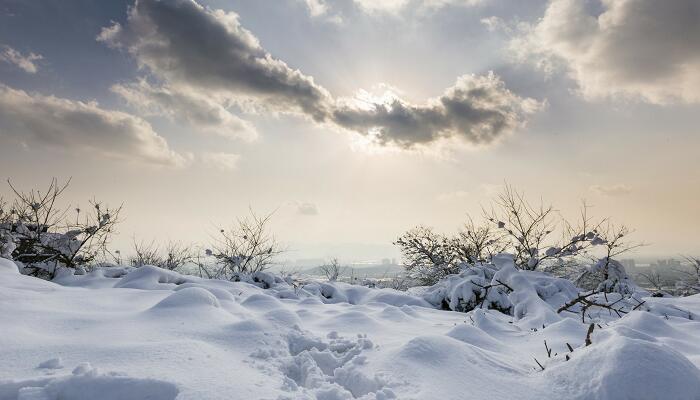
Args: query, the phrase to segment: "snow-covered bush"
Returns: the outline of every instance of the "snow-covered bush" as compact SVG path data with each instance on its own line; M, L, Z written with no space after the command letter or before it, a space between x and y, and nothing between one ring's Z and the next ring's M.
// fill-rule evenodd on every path
M636 284L628 275L623 265L614 258L640 245L630 245L625 240L630 231L625 227L616 227L609 224L597 231L599 240L598 247L603 249L603 255L593 259L592 265L588 265L587 268L581 270L578 276L574 281L576 285L585 289L608 293L614 292L626 295L630 295L640 290Z
M434 285L417 291L424 299L437 308L466 312L476 309L494 309L519 319L527 317L534 320L534 325L553 322L559 319L554 310L578 295L578 289L568 280L555 277L543 272L522 270L515 267L513 255L507 254L494 255L492 263L479 263L465 267L459 274L449 276Z
M111 209L94 200L90 202L90 207L84 210L79 207L73 209L61 208L58 203L60 195L68 188L68 183L61 185L54 178L45 191L33 190L24 193L9 184L14 194L14 199L10 206L0 201L0 257L11 259L22 266L22 273L52 279L60 268L69 268L79 274L84 273L87 266L103 254L116 225L121 208Z
M587 282L592 282L595 286L593 289L600 292L611 293L613 292L627 295L632 294L639 290L637 286L628 275L624 267L619 261L603 257L597 261L594 265L590 266L585 276L594 277Z
M423 294L426 300L437 307L447 310L467 312L476 308L495 309L505 313L510 313L512 306L507 294L513 289L501 282L494 282L493 278L496 272L495 266L487 264L479 264L466 268L458 274L447 276L431 287Z
M467 312L477 309L492 309L511 316L522 324L536 328L559 321L567 314L574 314L583 321L611 317L620 317L634 310L642 309L645 303L642 297L650 295L646 291L639 289L627 276L621 264L614 260L602 261L594 266L596 273L607 276L594 290L582 291L573 284L570 280L553 276L547 272L523 270L516 267L513 255L507 254L494 255L492 263L479 263L467 266L459 273L447 276L434 285L421 288L413 288L409 291L420 296L435 307L440 309Z

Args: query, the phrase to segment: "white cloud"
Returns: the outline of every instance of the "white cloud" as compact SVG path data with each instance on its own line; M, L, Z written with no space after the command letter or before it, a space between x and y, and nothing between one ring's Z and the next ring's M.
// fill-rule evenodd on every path
M165 139L154 131L149 123L142 119L122 112L102 109L94 102L88 103L55 97L29 93L0 84L0 139L11 140L31 147L36 145L56 148L84 155L100 156L168 166L185 166L191 157L181 155L170 149Z
M615 184L611 185L593 185L590 187L591 191L601 195L608 196L621 196L629 194L632 192L632 187L628 185L624 184Z
M204 96L197 91L175 89L165 86L155 87L143 79L133 83L112 85L111 90L122 97L135 109L145 115L164 115L173 120L181 121L210 133L229 138L238 138L251 141L257 138L257 131L251 123L242 119L228 111L221 103L216 101L209 96Z
M303 215L310 216L314 216L319 214L319 211L317 205L313 203L307 202L299 202L301 203L297 203L297 213Z
M396 16L408 10L415 11L421 13L437 10L449 6L476 6L485 0L351 0L357 9L368 15L391 15ZM330 0L302 0L306 5L310 16L316 18L322 18L335 22L342 22L338 6L345 2Z
M11 47L6 45L0 45L0 61L12 64L30 74L34 74L39 70L35 62L44 58L40 55L36 54L30 52L28 55L23 55L18 51Z
M577 83L583 96L589 99L616 97L639 99L658 104L681 102L693 103L700 102L700 24L700 2L693 0L660 1L656 0L600 0L601 11L593 8L589 3L579 0L551 0L542 19L525 29L511 44L510 48L519 60L532 62L550 72L563 66Z
M201 155L202 160L206 166L224 171L232 171L237 169L240 157L238 154L219 152L209 152Z
M455 190L457 191L441 193L435 197L439 201L448 201L459 200L467 198L473 195L470 191L464 190Z

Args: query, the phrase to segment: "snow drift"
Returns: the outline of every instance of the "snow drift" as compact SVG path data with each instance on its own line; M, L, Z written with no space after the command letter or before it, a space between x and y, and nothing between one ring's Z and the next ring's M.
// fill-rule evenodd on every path
M51 282L21 275L13 262L0 258L0 399L320 399L331 400L515 398L524 399L700 399L700 295L681 299L642 297L643 305L619 317L603 312L589 316L596 321L593 332L574 312L557 311L580 292L569 282L537 272L519 271L506 262L467 269L430 287L404 292L320 281L299 282L265 273L237 282L201 279L155 268L96 269L82 276L64 275Z

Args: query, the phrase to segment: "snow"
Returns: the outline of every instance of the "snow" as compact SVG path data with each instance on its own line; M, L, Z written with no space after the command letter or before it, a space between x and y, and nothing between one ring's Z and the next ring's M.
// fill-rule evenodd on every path
M63 366L62 361L60 357L56 358L53 358L45 361L39 364L37 368L52 369L59 369L63 368Z
M13 262L0 258L0 400L21 399L152 399L320 399L324 400L453 399L509 398L528 399L700 399L700 296L677 298L644 298L644 305L620 318L603 313L597 316L589 347L584 344L589 325L574 314L555 310L578 294L578 290L568 281L537 272L516 270L507 258L496 258L495 264L465 271L433 286L404 292L320 281L295 282L268 274L237 282L202 279L156 268L97 268L84 275L59 274L53 283L19 274ZM476 304L486 284L505 284L490 289L484 303L468 312L442 311L443 305Z

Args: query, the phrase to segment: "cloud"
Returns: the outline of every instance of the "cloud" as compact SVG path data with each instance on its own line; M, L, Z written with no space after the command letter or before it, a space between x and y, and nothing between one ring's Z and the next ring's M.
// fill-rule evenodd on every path
M525 28L512 42L510 47L518 59L532 62L549 71L563 67L578 84L581 92L587 99L593 99L618 96L641 99L651 103L664 104L677 102L696 103L700 101L700 24L697 19L700 14L700 2L693 0L660 1L654 0L600 0L599 8L595 8L589 3L578 0L551 0L543 17L535 24Z
M445 192L436 196L437 201L445 201L462 200L470 198L477 198L482 199L487 198L495 198L504 188L503 184L482 183L470 189L463 189L450 192Z
M433 143L441 139L456 139L473 144L490 144L524 124L528 116L541 108L542 104L532 99L519 97L506 89L504 84L493 72L483 76L465 75L457 79L456 84L445 91L439 98L429 100L425 105L415 105L390 94L378 101L347 102L338 106L333 115L334 122L341 126L373 137L378 143L396 145L403 148L410 148L416 145Z
M237 169L240 156L236 154L220 152L211 152L209 153L205 153L201 155L202 160L206 166L224 171L232 171Z
M326 89L314 82L313 78L293 69L263 49L254 35L242 27L235 13L205 8L190 0L157 1L153 0L138 0L129 11L125 25L116 24L103 29L97 39L112 47L124 49L136 59L141 67L149 71L162 86L155 87L143 79L135 83L116 85L112 89L135 106L149 112L156 112L231 136L251 134L252 126L228 112L226 106L232 103L248 109L264 109L276 112L302 114L319 124L334 125L359 133L374 143L406 149L447 139L457 139L474 144L489 144L511 132L524 123L529 115L538 110L541 104L532 99L522 98L507 90L503 82L491 72L485 76L464 75L441 96L422 105L411 104L395 95L389 99L372 99L362 102L357 99L334 99ZM430 4L438 5L448 2L433 0ZM324 2L313 2L315 8Z
M257 137L257 131L251 123L242 119L228 111L224 106L208 97L202 95L196 91L179 90L164 86L154 86L143 79L136 82L112 85L111 90L126 100L128 104L145 115L164 115L174 120L181 121L210 133L229 138L239 138L250 141Z
M436 196L437 201L447 201L460 200L465 199L474 195L470 191L466 190L455 190L457 191L441 193Z
M112 47L124 49L134 56L140 65L175 89L199 92L203 96L226 96L241 101L252 98L272 109L287 112L300 111L318 121L326 119L329 95L326 90L316 84L311 77L291 68L284 62L273 57L262 48L257 38L240 24L237 14L220 10L209 10L190 0L159 1L153 0L138 0L128 11L127 23L123 26L117 23L102 30L97 39Z
M0 45L0 61L12 64L30 74L35 74L38 70L38 66L33 62L43 59L42 55L35 54L30 52L27 56L23 55L18 51L11 47L6 45Z
M473 6L482 3L484 0L383 0L379 1L375 0L352 0L352 3L361 11L370 15L381 14L398 14L406 10L430 11L449 6ZM309 14L313 17L333 17L337 15L330 11L340 2L329 0L303 0L309 10Z
M0 84L0 138L12 140L31 146L36 145L81 152L81 153L168 166L183 166L188 162L188 158L171 150L163 137L159 136L145 120L122 112L102 109L94 102L87 103L50 96L29 93Z
M310 216L314 216L319 214L319 211L317 205L313 203L305 202L300 202L302 203L297 203L297 213L301 215Z
M353 0L360 8L370 13L374 12L395 13L407 8L429 9L437 9L448 6L471 6L476 5L482 2L482 0L397 0L385 0L381 1L371 0Z
M629 194L632 192L632 188L630 186L623 184L615 184L611 185L593 185L590 187L591 191L601 195L608 196L621 196Z

